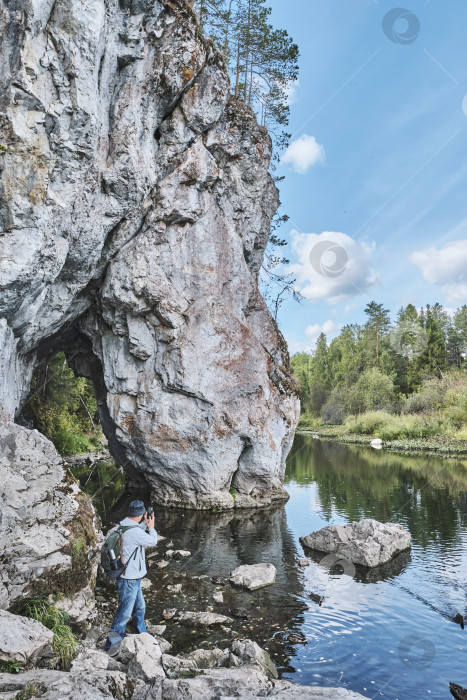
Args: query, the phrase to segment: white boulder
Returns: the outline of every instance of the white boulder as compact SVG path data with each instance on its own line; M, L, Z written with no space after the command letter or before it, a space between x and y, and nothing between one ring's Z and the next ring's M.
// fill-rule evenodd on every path
M372 568L387 562L397 554L410 548L411 544L411 535L402 525L390 523L382 523L370 518L343 526L328 526L299 539L303 546L317 551L335 554L340 558L350 563Z
M243 565L235 569L230 576L230 582L234 585L243 587L253 591L272 584L275 582L276 574L276 568L273 564L267 563L262 563L254 565Z

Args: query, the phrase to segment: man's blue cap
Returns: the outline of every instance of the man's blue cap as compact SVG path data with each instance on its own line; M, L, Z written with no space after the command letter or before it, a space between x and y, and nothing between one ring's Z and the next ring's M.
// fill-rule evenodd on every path
M135 517L141 515L142 515L147 511L143 502L139 500L135 500L130 503L128 514L129 517Z

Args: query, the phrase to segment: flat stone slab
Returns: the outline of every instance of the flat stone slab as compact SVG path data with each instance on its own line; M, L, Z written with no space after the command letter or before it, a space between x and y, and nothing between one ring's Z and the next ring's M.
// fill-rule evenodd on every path
M230 582L234 585L243 587L253 591L272 584L275 582L276 574L276 568L273 564L267 563L262 563L253 565L243 565L234 570L230 576Z
M370 519L359 521L343 526L328 526L305 537L300 538L301 546L321 552L338 555L339 558L351 563L371 568L376 567L387 562L399 553L411 548L411 535L402 525L390 523L383 523Z
M191 612L187 611L180 614L177 618L179 622L185 625L192 625L201 627L225 624L229 624L233 622L233 619L229 617L211 612Z

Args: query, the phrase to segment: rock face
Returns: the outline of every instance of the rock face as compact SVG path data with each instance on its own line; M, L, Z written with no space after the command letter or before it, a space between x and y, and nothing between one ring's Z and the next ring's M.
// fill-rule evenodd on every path
M252 565L242 565L236 568L230 575L230 582L234 585L243 587L253 591L272 584L275 582L276 574L276 568L273 564L267 563Z
M68 593L74 597L60 603L74 619L84 620L90 610L91 594L88 585L95 573L97 549L92 549L98 540L93 526L94 512L89 503L83 500L75 483L68 480L60 457L51 443L39 433L14 424L0 423L0 609L5 609L18 599L30 595L54 592ZM90 549L79 561L72 557L72 542L77 538Z
M411 544L411 534L400 525L389 523L380 523L374 520L368 519L342 526L329 526L300 539L301 545L320 552L334 553L343 559L351 563L367 567L375 567L387 562L397 554L410 548Z
M53 638L53 633L36 620L29 619L0 610L0 661L14 660L20 665L34 664L39 659L47 655L51 650L51 645Z
M136 482L150 484L159 503L199 508L255 507L285 497L282 480L299 413L299 402L288 369L288 351L259 293L257 280L278 195L269 172L271 139L246 106L231 97L227 73L219 55L201 38L193 13L184 0L20 0L7 4L0 18L2 38L0 78L0 226L3 233L0 255L0 407L5 421L17 417L27 397L33 368L63 348L76 372L94 380L102 423L112 453Z

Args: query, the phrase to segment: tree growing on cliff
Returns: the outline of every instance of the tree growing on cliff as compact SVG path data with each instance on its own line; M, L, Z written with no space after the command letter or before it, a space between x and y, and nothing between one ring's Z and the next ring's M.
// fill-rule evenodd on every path
M288 88L298 77L298 67L299 49L285 30L274 28L269 22L271 10L266 4L266 0L196 0L194 6L204 32L212 39L223 55L232 78L232 91L236 98L241 98L255 110L260 124L268 128L276 147L276 152L287 146L289 137L285 130L289 120Z

